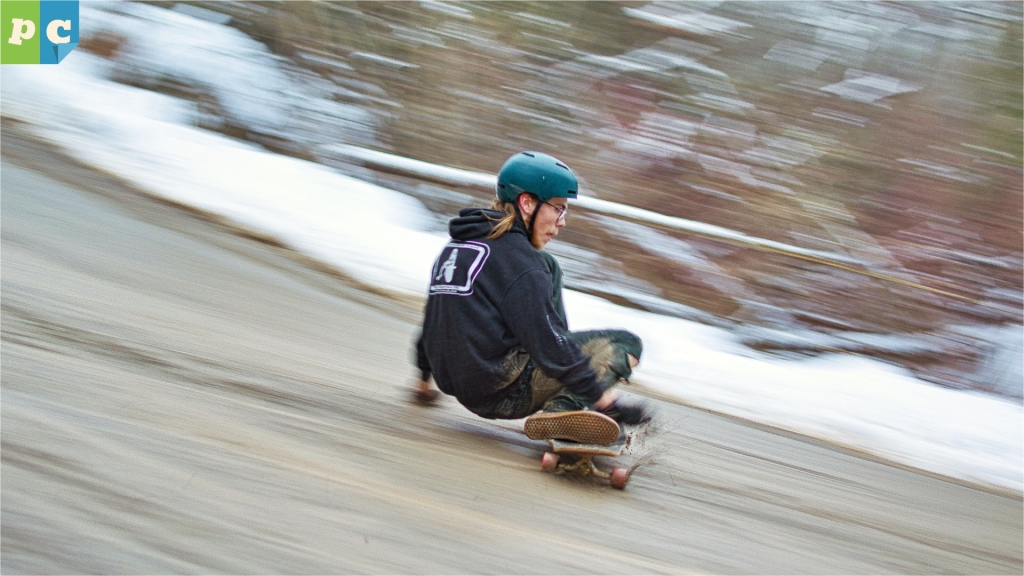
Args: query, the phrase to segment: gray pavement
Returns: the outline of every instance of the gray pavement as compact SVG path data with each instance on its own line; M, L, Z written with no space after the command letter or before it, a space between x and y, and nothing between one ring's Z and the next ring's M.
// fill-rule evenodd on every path
M245 237L221 222L147 197L114 180L70 163L5 126L0 183L2 250L2 522L0 553L3 573L846 573L1022 573L1022 500L892 466L831 446L662 401L657 423L622 460L636 468L626 491L542 473L538 465L545 445L523 437L520 423L477 419L449 398L433 409L407 402L417 309L367 291L264 238Z

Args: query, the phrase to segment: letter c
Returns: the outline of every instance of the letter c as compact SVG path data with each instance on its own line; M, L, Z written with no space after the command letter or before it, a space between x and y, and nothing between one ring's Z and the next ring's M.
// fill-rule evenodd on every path
M49 41L54 44L62 44L70 42L70 34L64 38L58 34L58 29L61 29L70 32L71 28L71 20L52 20L47 27L46 34Z
M23 40L29 40L35 35L35 24L30 20L25 20L18 18L12 18L12 24L13 28L11 37L8 41L10 44L21 45Z

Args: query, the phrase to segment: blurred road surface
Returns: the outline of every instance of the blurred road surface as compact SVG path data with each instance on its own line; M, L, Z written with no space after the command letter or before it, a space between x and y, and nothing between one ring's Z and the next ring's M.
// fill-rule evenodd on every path
M1022 502L1018 497L995 494L891 466L825 445L680 406L660 402L659 423L623 461L638 466L625 492L540 472L542 444L523 437L520 423L478 420L449 398L435 409L408 404L411 344L418 312L311 267L283 248L240 235L217 221L143 196L106 177L64 161L5 125L2 173L2 569L4 573L680 573L1022 573Z

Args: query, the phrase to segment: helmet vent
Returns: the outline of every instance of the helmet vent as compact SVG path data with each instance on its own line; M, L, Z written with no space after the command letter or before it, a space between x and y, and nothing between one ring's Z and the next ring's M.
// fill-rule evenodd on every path
M521 153L529 157L534 158L535 158L535 155L529 152L523 152Z
M556 166L568 170L570 169L565 165L559 162L556 162Z

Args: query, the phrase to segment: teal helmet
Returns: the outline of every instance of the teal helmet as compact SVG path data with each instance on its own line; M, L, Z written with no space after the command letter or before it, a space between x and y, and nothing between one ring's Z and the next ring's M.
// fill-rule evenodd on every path
M569 167L554 157L540 152L524 151L511 156L504 164L498 174L496 193L499 200L506 202L515 202L521 193L533 193L542 203L557 197L576 198L578 190L577 178Z

